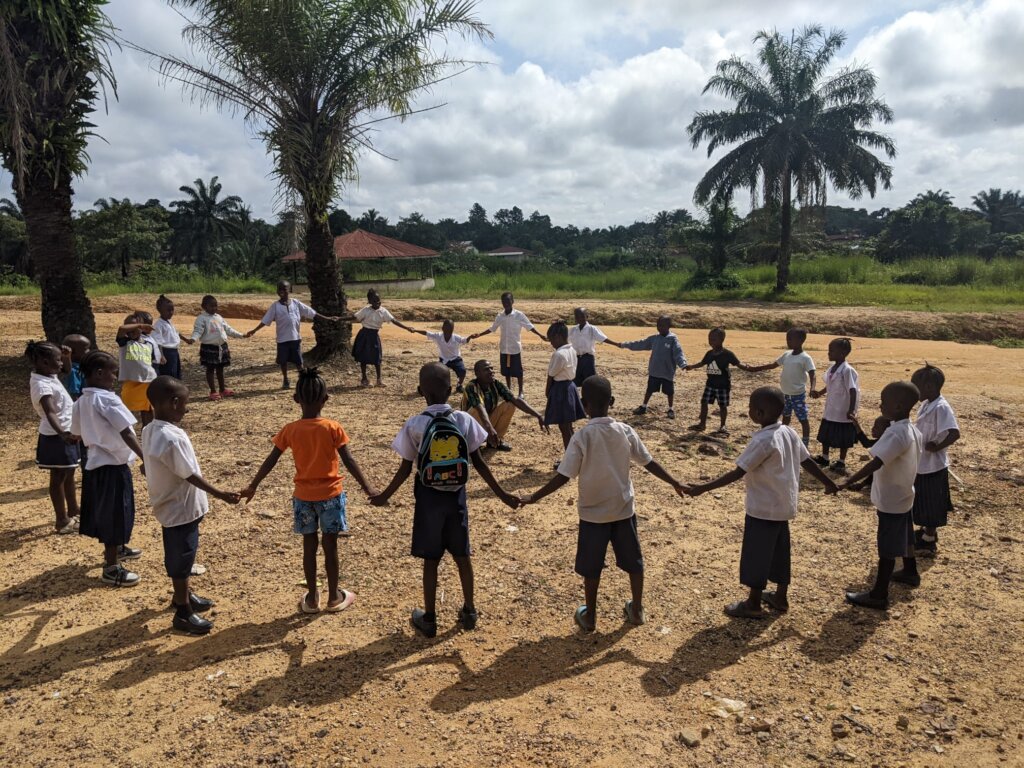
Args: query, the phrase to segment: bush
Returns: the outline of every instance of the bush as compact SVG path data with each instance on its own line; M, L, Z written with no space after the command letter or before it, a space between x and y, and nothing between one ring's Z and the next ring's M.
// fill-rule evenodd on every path
M746 286L746 282L736 273L726 270L719 274L707 270L699 269L690 276L684 284L684 290L691 291L708 289L726 291L738 290Z
M26 275L15 271L13 267L9 265L0 265L0 286L8 288L19 289L26 289L34 285L33 281Z

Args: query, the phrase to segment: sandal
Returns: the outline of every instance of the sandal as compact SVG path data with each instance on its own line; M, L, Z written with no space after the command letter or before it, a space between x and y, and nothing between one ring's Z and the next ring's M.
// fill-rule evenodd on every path
M222 395L217 392L210 392L208 399L211 401L218 401L222 399Z
M646 618L645 611L641 610L637 614L633 608L633 600L627 600L624 605L624 614L627 622L635 626L640 626L646 624Z
M766 604L775 610L781 613L786 613L789 609L788 601L779 600L777 593L773 591L762 592L762 602Z
M56 531L58 535L78 534L79 530L79 526L80 524L79 517L75 516L70 518L66 525Z
M717 429L711 434L725 437L730 435L729 430L725 427L721 427Z
M221 391L221 393L220 393L222 397L232 397L235 395L235 391L231 389L226 389Z
M307 603L308 593L303 596L298 605L301 613L310 615L319 613L321 609L319 605L319 595L317 595L318 601L316 605L312 607Z
M342 595L342 600L338 603L332 606L329 601L323 612L334 613L342 612L355 602L356 596L354 593L346 590L340 590Z
M576 610L574 614L574 622L585 632L591 632L595 631L596 627L595 623L588 622L587 618L587 609L585 605L581 605Z
M768 615L759 607L755 609L750 607L745 600L740 600L732 603L726 606L724 610L725 614L733 618L758 619L764 619Z

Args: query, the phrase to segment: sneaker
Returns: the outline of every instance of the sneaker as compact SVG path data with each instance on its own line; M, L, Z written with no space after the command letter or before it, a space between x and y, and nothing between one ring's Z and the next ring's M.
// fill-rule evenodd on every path
M190 614L186 616L176 613L172 621L172 625L174 629L194 635L205 635L209 633L213 626L213 622L195 613Z
M468 611L464 606L459 610L458 619L466 631L473 630L476 626L478 618L478 614L476 610Z
M281 389L286 390L292 389L291 388L291 384L289 380L285 379L282 384Z
M823 455L819 455L813 459L816 464L823 468L828 468L830 463L828 458Z
M669 409L666 414L667 419L675 419L675 414L674 409Z
M834 472L845 475L846 473L846 466L845 462L837 460L832 463L830 469Z
M435 638L437 630L436 618L428 621L426 612L418 608L412 611L411 618L411 625L427 638Z
M119 563L114 565L104 567L101 577L103 583L118 587L127 587L136 586L141 580L139 575L128 570Z
M142 552L142 550L138 548L133 548L126 545L121 545L118 550L118 559L122 561L140 559Z
M634 409L633 412L634 415L643 415L647 413L648 409L647 405L641 405Z

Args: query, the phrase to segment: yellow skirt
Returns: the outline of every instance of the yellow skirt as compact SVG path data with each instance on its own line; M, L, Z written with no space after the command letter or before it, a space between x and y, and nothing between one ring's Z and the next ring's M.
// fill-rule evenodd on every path
M125 406L132 412L147 412L151 410L151 405L148 399L149 382L122 381L121 398Z

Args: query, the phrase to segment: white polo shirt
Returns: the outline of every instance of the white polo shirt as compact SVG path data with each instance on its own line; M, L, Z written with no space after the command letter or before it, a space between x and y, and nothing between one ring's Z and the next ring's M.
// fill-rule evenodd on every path
M849 423L848 414L850 410L850 389L857 390L859 399L858 375L854 368L844 361L838 367L830 366L824 376L824 383L827 390L823 418L829 421L845 423Z
M575 378L578 360L576 352L570 344L565 344L554 351L550 360L547 374L555 381L571 381Z
M154 420L143 429L141 445L143 450L150 500L154 516L163 527L168 528L186 524L202 517L208 512L209 504L206 492L189 483L187 479L193 475L201 476L201 471L192 445L187 433L178 426L166 421Z
M113 391L87 386L78 400L74 403L71 429L72 433L81 437L88 450L86 469L91 470L102 466L132 464L136 455L123 440L121 433L136 423L136 419Z
M427 332L426 337L436 344L441 361L446 363L450 361L461 357L460 347L468 341L467 338L453 333L449 340L445 340L443 332Z
M525 314L519 310L513 309L511 313L507 314L503 311L497 315L489 330L492 332L496 330L500 331L499 353L503 355L507 354L516 355L522 353L521 333L523 329L532 330L534 326Z
M568 340L578 355L595 355L597 344L604 342L608 337L604 334L602 330L588 322L581 330L577 324L574 324L569 327L569 335Z
M443 413L452 409L448 404L438 404L426 407L425 412L412 417L407 420L391 444L392 448L402 459L416 463L424 434L431 421L434 414ZM472 454L486 443L488 435L479 423L466 411L454 410L451 415L453 420L466 439L468 451ZM460 487L436 489L443 491L458 491Z
M301 340L300 326L303 319L312 320L318 315L312 308L292 297L287 304L277 301L270 306L260 322L268 327L272 322L275 326L277 344Z
M374 310L371 305L366 305L354 314L355 319L365 328L372 330L379 330L384 324L394 322L395 318L387 309L381 306Z
M883 461L883 466L874 473L871 490L871 501L880 512L891 514L904 514L912 510L915 494L914 484L918 470L923 443L921 434L908 418L892 423L870 450L868 454Z
M592 418L572 437L557 471L565 477L578 478L578 512L581 520L596 523L608 523L631 518L634 514L634 489L630 476L630 462L645 466L653 459L633 427L608 417Z
M743 470L746 489L745 512L751 517L772 521L783 521L795 518L798 509L799 481L802 462L811 457L809 452L794 430L778 422L756 431L747 446L735 462Z
M153 325L153 332L149 337L161 347L166 348L180 348L180 334L171 322L162 318L158 318Z
M960 430L954 411L945 398L939 395L935 400L927 401L918 408L915 424L922 437L922 446L930 442L941 442L952 429ZM928 474L940 471L950 465L946 448L934 453L924 449L918 467L918 474Z
M47 436L53 436L57 435L46 416L41 403L43 397L50 396L54 409L56 420L64 433L71 430L73 409L73 400L62 383L56 375L43 375L32 372L30 376L30 396L33 408L40 417L39 434Z
M786 350L776 361L782 368L780 379L780 387L785 395L794 396L805 394L808 373L816 370L814 362L810 355L804 351L796 355L790 350Z

